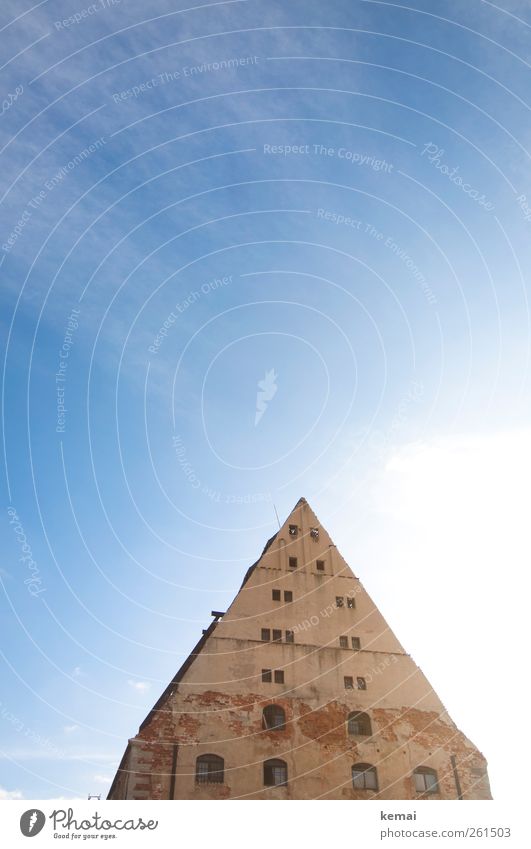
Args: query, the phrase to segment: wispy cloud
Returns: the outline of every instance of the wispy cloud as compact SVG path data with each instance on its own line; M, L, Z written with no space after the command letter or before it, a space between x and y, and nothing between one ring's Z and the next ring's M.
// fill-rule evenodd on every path
M23 798L23 794L18 790L9 791L2 787L0 787L0 800L18 800Z
M140 692L144 692L150 689L151 685L149 682L141 681L136 681L129 679L128 682L129 686L136 690Z

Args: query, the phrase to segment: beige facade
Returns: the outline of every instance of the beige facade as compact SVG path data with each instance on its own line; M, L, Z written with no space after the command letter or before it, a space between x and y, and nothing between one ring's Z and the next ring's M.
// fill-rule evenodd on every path
M266 546L259 560L248 570L243 585L228 610L215 619L143 723L137 735L129 741L109 794L108 799L491 799L485 758L454 724L422 672L404 650L306 502L301 498L282 527Z

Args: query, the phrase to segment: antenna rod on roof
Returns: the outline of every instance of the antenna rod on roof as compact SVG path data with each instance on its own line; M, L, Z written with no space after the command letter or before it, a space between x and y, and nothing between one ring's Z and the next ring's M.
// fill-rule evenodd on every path
M281 528L281 526L278 515L277 509L275 504L273 504L277 521L279 529Z

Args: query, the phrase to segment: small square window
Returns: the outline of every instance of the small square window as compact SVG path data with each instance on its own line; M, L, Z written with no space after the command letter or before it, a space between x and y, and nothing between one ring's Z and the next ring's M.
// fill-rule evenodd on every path
M339 608L343 607L344 605L344 598L342 597L336 597L336 607Z
M274 670L274 682L277 683L284 684L284 671L282 670Z
M272 592L272 599L275 601L280 601L281 599L281 591L277 589L273 589Z
M354 609L355 607L355 601L353 597L347 597L347 607L351 609Z
M285 634L286 643L293 643L294 641L294 632L291 630L286 630L286 636Z
M293 595L292 591L284 591L284 601L287 602L292 602L293 600Z
M325 561L323 560L317 560L316 563L316 569L319 571L324 571L325 569Z
M319 528L315 527L314 527L310 529L310 535L312 539L317 541L319 538Z
M273 629L272 633L272 637L273 641L281 641L282 639L282 631L278 629Z
M266 629L264 628L262 629L261 630L261 640L264 641L270 641L271 637L271 634L270 629Z
M346 649L348 648L348 637L346 636L340 636L339 639L339 644L341 648Z
M272 670L270 669L262 669L262 682L271 682L272 680Z
M345 689L353 689L354 687L353 682L353 678L350 676L345 676L344 679L344 685Z
M287 773L287 765L283 760L277 759L270 759L272 760L265 761L263 766L264 782L264 786L286 786L288 782Z
M357 689L360 690L365 690L367 689L366 680L362 677L357 677Z
M298 526L294 524L290 524L289 527L289 535L292 536L297 536L298 532Z
M351 641L352 649L355 650L359 650L360 648L360 639L356 637L351 637Z
M288 563L289 567L289 568L293 569L297 568L297 566L298 562L297 557L289 557Z

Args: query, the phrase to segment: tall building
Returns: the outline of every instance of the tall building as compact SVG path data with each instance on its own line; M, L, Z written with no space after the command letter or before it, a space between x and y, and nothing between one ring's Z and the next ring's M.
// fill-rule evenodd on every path
M130 739L109 793L108 799L491 799L485 758L455 725L420 669L404 650L356 576L348 566L304 498L300 499L280 530L267 543L258 561L249 568L239 592L226 612L213 611L213 621L141 725L137 735Z

